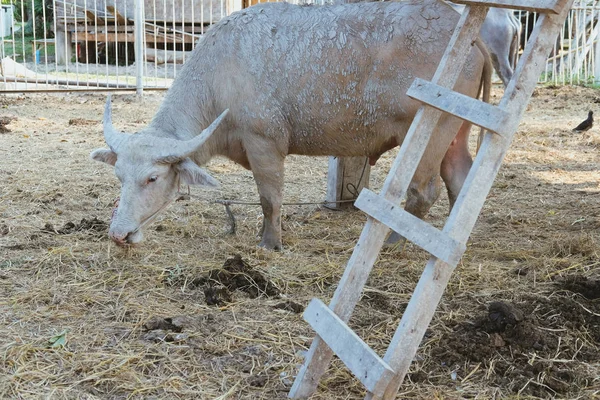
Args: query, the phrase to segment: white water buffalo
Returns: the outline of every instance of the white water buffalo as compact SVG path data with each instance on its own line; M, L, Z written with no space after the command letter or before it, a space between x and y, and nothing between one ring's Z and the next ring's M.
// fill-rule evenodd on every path
M506 88L514 72L519 46L520 23L514 15L512 10L500 8L490 8L485 20L480 31L480 36L482 40L488 48L494 68ZM465 6L452 3L450 3L457 11L462 12Z
M403 2L352 4L333 6L299 6L282 3L263 4L235 13L219 22L203 36L167 94L159 110L147 128L133 135L118 132L112 125L109 99L105 110L104 135L109 148L92 151L92 158L115 166L115 172L122 185L120 203L111 224L109 235L119 245L134 244L142 239L141 229L174 199L179 183L215 186L217 182L199 167L217 155L223 155L251 170L256 182L264 215L261 246L278 250L282 245L280 218L284 180L284 159L289 154L320 156L368 156L373 164L386 151L401 143L420 104L406 96L406 91L416 77L431 80L460 16L450 6L438 0L412 0ZM406 210L422 217L437 198L441 188L440 173L454 202L472 163L466 146L470 125L452 117L443 116L410 187ZM475 98L485 80L484 91L489 94L490 63L484 47L478 40L473 46L455 90ZM200 132L226 109L230 111L213 134Z

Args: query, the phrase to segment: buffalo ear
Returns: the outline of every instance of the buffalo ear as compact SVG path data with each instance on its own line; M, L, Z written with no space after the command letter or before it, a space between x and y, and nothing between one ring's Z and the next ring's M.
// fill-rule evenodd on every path
M117 154L112 151L113 150L105 149L96 149L90 153L90 158L96 161L98 161L106 163L110 165L114 166L117 160Z
M189 158L185 158L185 159L173 165L178 172L184 183L188 185L197 185L215 188L219 187L219 182L209 174L205 170L201 168L196 164Z

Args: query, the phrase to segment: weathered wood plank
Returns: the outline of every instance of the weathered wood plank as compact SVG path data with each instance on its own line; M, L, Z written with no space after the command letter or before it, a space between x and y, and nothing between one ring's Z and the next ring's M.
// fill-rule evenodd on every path
M416 244L434 256L453 266L457 265L466 249L465 245L451 238L446 234L420 219L407 212L399 206L379 196L368 189L364 189L355 203L355 206L377 220L383 223L408 240Z
M86 41L93 42L135 42L135 35L133 32L129 33L99 32L95 33L85 32L77 32L71 35L72 42ZM154 35L150 33L146 33L146 43L172 43L173 39L166 38L162 35ZM190 36L182 36L177 38L177 43L194 43L194 38Z
M330 304L330 308L344 321L348 321L353 310L360 297L361 293L389 230L385 225L369 217L350 259ZM406 192L434 129L439 122L442 112L430 107L422 107L417 113L388 175L381 194L390 200L399 202L406 196ZM482 24L487 14L487 8L483 7L472 8L467 7L461 17L432 81L447 87L453 87L458 79L470 51L473 38L478 35ZM318 335L313 342L288 396L295 399L307 398L315 391L321 376L324 374L334 354Z
M107 4L106 9L107 11L116 18L117 25L124 25L133 24L133 21L124 17L114 6L108 5Z
M501 8L505 8L543 13L550 13L557 14L562 10L567 1L568 0L490 0L453 0L454 3L463 4L473 6L483 6Z
M388 382L394 373L392 369L350 328L320 300L314 298L304 311L303 317L316 332L363 384L370 391L377 391L376 386L382 382Z
M417 77L407 92L407 95L426 104L456 116L473 124L498 134L502 135L506 128L507 120L512 117L503 110L497 107L432 83Z

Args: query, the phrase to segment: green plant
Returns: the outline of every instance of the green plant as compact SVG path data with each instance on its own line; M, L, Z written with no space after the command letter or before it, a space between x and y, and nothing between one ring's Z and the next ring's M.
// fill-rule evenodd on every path
M14 43L10 42L6 42L4 45L4 52L3 56L7 56L12 58L18 62L30 62L34 61L35 54L35 50L32 43L33 39L33 35L26 36L22 39L20 35L15 37ZM55 52L54 45L50 44L46 46L41 46L40 55L40 60L44 63L45 55L53 56Z
M24 29L25 35L33 35L35 26L35 36L39 38L45 37L50 38L55 36L52 31L53 21L53 13L52 2L45 0L33 0L33 2L29 0L15 0L8 3L14 5L14 17L16 21L21 21L25 24Z

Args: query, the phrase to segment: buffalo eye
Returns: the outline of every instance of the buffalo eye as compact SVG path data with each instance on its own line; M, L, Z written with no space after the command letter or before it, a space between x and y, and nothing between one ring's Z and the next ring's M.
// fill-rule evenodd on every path
M148 178L147 183L152 183L157 181L158 177L159 176L153 175Z

